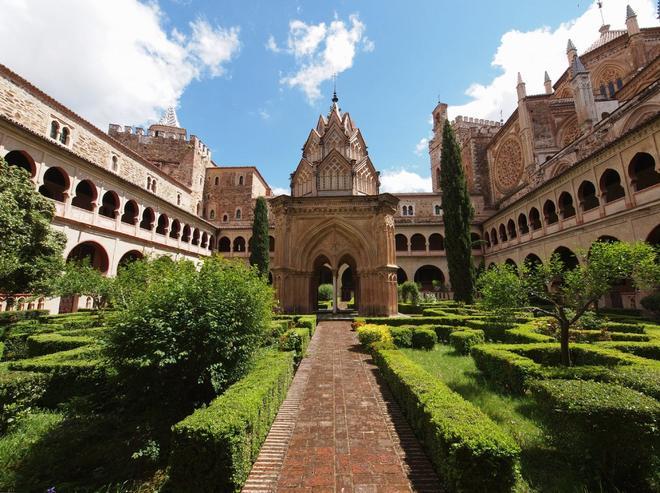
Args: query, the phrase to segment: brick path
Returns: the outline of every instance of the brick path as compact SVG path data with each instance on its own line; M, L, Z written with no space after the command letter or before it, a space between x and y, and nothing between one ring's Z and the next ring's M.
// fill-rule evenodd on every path
M291 493L308 492L356 492L367 493L424 491L429 493L442 491L437 477L384 383L379 381L377 370L369 356L359 351L356 338L348 322L321 322L313 339L308 357L304 359L296 375L290 391L243 490L244 493L269 492Z

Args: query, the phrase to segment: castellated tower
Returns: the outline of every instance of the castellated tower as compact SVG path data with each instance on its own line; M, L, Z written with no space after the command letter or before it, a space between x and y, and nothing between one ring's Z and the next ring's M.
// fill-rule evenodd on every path
M210 149L197 137L193 135L188 137L186 129L181 127L173 108L169 108L158 123L150 126L146 132L143 128L110 124L108 134L115 139L152 162L171 177L191 190L194 198L197 202L197 213L201 215L201 207L206 169L212 166Z
M440 171L442 140L442 134L444 123L447 119L447 103L438 102L432 113L433 117L433 136L429 142L429 151L431 166L432 188L434 192L440 192Z

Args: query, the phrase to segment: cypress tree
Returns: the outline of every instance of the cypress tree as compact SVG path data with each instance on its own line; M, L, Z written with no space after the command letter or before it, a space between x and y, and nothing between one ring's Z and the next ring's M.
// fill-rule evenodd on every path
M253 218L251 245L250 264L256 266L261 276L267 277L269 272L269 234L268 211L265 197L257 197Z
M440 182L441 187L446 249L450 281L454 294L454 299L467 303L472 303L474 286L474 267L472 259L471 237L470 230L472 220L474 216L474 210L471 203L461 159L460 149L449 121L445 121L443 129Z

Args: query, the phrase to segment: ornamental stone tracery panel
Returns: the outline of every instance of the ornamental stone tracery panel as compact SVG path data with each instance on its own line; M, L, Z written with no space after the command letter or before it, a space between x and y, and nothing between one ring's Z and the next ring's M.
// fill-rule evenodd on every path
M508 137L500 146L497 152L495 163L495 170L494 177L496 186L500 192L505 193L516 187L521 180L523 172L522 149L521 145L517 138L513 137Z

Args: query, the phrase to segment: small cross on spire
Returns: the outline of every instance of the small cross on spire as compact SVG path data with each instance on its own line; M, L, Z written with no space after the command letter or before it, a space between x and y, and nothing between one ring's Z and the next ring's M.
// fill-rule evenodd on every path
M336 89L337 72L333 73L333 95L332 102L337 104L338 100Z

